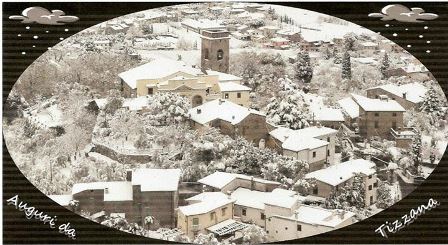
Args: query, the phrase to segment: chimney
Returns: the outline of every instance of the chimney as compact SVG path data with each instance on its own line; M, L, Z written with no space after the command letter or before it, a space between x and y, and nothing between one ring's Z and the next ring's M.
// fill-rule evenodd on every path
M252 175L251 180L251 184L250 189L251 191L254 190L255 184L254 178Z
M234 117L236 116L232 115L232 120L236 118Z
M131 169L127 169L126 172L126 181L130 181L128 182L132 181L132 170Z
M109 194L109 189L107 186L104 190L104 194Z
M198 108L197 110L197 114L201 114L201 109Z
M404 92L402 97L405 99L407 98L407 94L408 93Z
M224 101L225 100L219 99L219 105L221 105Z

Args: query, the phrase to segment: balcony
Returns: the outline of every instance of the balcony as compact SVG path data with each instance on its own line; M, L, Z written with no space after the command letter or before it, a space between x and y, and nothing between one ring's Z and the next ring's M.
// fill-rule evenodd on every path
M415 136L416 135L416 131L415 128L407 127L398 127L397 129L393 129L392 127L391 130L390 128L391 134L394 138L395 139L408 139L412 140Z

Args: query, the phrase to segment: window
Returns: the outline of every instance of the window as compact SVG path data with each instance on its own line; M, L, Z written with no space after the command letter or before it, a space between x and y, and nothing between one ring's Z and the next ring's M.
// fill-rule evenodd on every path
M372 177L372 175L369 175L368 178L371 179Z
M262 213L260 215L261 220L265 220L265 215L266 214Z
M241 93L239 91L237 94L237 98L241 98Z
M215 216L216 216L216 212L212 212L211 214L210 212L210 220L214 220Z
M370 203L372 206L373 202L373 196L370 196Z
M378 187L378 181L373 184L373 185L375 188Z
M379 128L379 122L377 121L374 122L374 127L377 128Z
M222 213L222 216L225 216L226 214L227 207L225 207L221 209Z
M297 231L301 231L302 229L300 228L302 228L300 224L297 224Z
M242 209L242 215L245 216L246 216L246 209L244 209L246 208Z
M397 113L393 112L395 113L392 113L392 116L395 117L397 116Z
M229 98L229 94L227 93L225 93L224 98L227 99Z
M218 49L217 56L217 60L222 60L224 56L224 52L221 48L219 51Z
M199 225L199 219L197 218L193 218L193 225Z
M368 188L370 190L372 190L372 185L369 185Z
M377 117L379 116L379 113L374 113L374 116Z
M329 136L327 139L327 142L330 142L331 140Z
M148 95L152 95L154 92L153 88L148 88Z
M314 159L316 156L316 151L315 150L312 154Z
M397 123L396 122L392 122L392 128L395 129L397 128Z
M288 230L288 227L285 227L285 230Z
M318 190L317 186L313 188L313 194L316 195L318 194Z
M327 156L330 156L330 150L327 150Z

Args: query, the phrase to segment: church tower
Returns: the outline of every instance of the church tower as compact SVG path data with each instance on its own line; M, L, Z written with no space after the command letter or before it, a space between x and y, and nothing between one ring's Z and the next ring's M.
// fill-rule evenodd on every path
M210 69L216 71L227 73L229 68L229 42L230 38L229 36L229 32L225 30L203 30L201 33L201 68L204 70Z

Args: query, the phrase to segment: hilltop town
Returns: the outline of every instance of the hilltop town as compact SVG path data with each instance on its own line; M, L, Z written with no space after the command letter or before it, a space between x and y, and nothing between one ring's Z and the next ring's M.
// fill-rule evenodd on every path
M87 29L60 43L34 62L19 79L5 104L4 130L7 147L18 167L33 184L57 203L93 221L135 234L178 242L226 244L236 243L253 244L302 238L347 226L375 214L399 201L429 176L442 157L447 145L447 101L437 81L421 63L399 46L375 33L339 19L303 10L253 3L202 3L172 6L123 16Z

